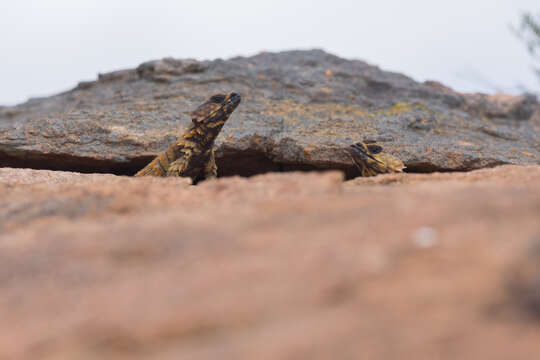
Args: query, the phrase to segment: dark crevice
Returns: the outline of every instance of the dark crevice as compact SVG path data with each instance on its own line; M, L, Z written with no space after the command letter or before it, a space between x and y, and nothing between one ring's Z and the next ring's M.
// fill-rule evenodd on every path
M67 171L85 173L108 173L118 175L133 175L154 158L151 156L142 156L123 162L105 159L99 159L75 156L67 154L46 154L35 152L26 152L16 155L0 152L0 167L25 168L44 170L48 170Z
M431 173L438 172L442 173L455 172L466 172L480 169L485 168L491 168L502 165L509 164L509 163L498 160L492 159L482 159L484 160L472 161L465 162L459 167L450 169L446 168L439 167L431 163L423 162L410 162L406 164L407 167L404 171L407 173Z
M413 163L407 163L406 166L407 166L404 170L404 172L409 173L424 173L445 172L453 172L464 171L462 170L442 168L434 165L435 164L424 162L415 162Z
M239 153L235 152L231 152L223 155L223 156L216 159L216 164L218 168L218 177L224 177L237 175L246 177L269 172L281 172L282 168L281 164L276 163L271 160L262 153L260 152L245 152Z
M216 159L219 177L236 176L234 175L246 177L272 172L284 172L301 171L305 172L312 171L339 170L344 172L347 179L353 178L359 175L358 170L353 166L339 166L339 164L324 164L319 166L310 164L276 162L268 157L265 153L257 151L245 151L241 152L228 152Z
M117 160L97 159L86 157L80 157L67 154L45 154L37 152L27 152L15 154L11 154L0 152L0 167L25 168L48 170L70 171L84 173L106 173L131 176L141 169L152 160L154 156L142 156L133 158L128 161L122 162ZM346 179L351 179L360 175L358 169L354 166L328 163L317 165L277 162L269 158L265 153L258 151L227 151L216 159L219 177L239 176L246 177L272 172L311 171L338 170L343 171ZM422 173L468 171L471 168L458 170L441 168L426 162L407 163L406 173Z
M0 167L23 168L46 170L67 171L85 173L105 173L132 176L152 160L154 156L142 156L133 158L125 162L121 162L116 160L98 159L86 157L80 157L67 154L45 154L37 152L27 152L16 154L10 154L0 151ZM251 151L229 152L216 159L219 177L238 176L247 177L272 172L310 171L339 170L343 171L348 179L358 176L357 168L350 166L325 165L317 166L306 164L282 163L271 160L262 152Z

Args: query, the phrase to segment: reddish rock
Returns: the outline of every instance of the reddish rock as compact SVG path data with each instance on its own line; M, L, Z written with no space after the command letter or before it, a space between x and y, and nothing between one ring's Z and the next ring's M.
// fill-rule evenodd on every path
M530 243L540 236L540 166L506 166L482 171L424 175L394 174L344 183L338 172L269 174L250 178L224 178L191 186L183 179L137 178L17 169L0 169L0 359L401 359L530 359L540 352L540 321L528 304L535 304L534 273L515 269L526 258Z

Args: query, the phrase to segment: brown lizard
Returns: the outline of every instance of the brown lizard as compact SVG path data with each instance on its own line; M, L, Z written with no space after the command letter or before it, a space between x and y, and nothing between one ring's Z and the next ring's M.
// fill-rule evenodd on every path
M203 180L217 177L217 168L214 155L213 144L221 129L231 114L241 102L241 96L233 92L226 94L218 94L213 96L191 113L192 123L185 133L172 145L136 174L134 176L173 176L190 177L194 184Z
M391 155L383 152L381 146L373 144L367 144L359 142L350 146L348 150L355 165L358 167L361 172L361 176L367 177L385 173L402 172L405 167L402 161Z

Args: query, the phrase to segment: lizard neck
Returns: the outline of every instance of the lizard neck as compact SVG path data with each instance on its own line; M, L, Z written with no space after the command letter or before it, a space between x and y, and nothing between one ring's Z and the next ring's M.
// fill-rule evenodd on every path
M224 124L220 124L212 127L202 124L192 124L184 134L182 138L185 142L189 142L194 144L202 150L207 150L211 148L223 125Z

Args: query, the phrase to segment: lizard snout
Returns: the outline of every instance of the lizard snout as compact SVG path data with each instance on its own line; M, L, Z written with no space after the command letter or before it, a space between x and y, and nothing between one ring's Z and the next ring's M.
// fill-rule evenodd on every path
M236 104L240 102L241 100L241 95L237 93L233 92L230 95L229 100L234 103Z

